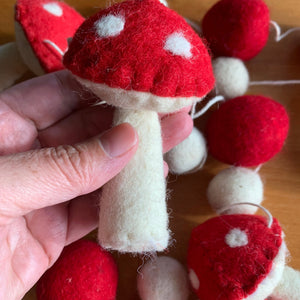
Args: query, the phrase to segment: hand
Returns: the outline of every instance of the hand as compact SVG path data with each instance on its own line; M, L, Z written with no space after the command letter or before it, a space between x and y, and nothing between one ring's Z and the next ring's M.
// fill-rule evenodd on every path
M64 246L82 237L95 228L98 222L97 199L97 190L122 169L134 154L137 148L138 140L134 129L127 123L108 130L111 126L113 110L108 107L87 105L97 101L94 97L81 89L66 71L43 76L20 84L0 94L0 257L0 294L3 299L21 299L47 269L56 261ZM186 112L182 112L162 117L163 148L166 152L187 137L192 130L192 121Z

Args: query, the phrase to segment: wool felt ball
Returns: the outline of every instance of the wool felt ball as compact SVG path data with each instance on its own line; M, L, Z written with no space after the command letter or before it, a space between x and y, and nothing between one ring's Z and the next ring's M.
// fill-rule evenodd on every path
M194 127L190 135L182 142L169 151L165 156L165 160L167 163L171 172L172 173L180 175L189 172L196 172L204 163L206 159L207 155L206 142L204 137L198 129Z
M207 191L207 195L209 203L216 212L219 213L224 209L231 206L233 204L244 202L259 204L263 201L263 183L258 173L250 169L239 167L231 167L220 172L210 181ZM257 207L249 205L236 205L223 212L227 214L255 214Z
M187 273L183 266L176 260L170 257L162 256L157 258L146 263L140 271L138 275L137 282L138 291L141 299L144 300L187 300L189 295L189 289Z
M263 0L221 0L214 5L205 15L202 23L202 27L204 36L207 40L212 51L217 56L227 56L239 58L243 60L248 60L254 57L263 49L267 42L269 33L269 21L270 23L269 9Z
M167 248L170 238L166 200L166 186L163 163L161 130L158 112L172 113L201 100L214 86L214 79L210 57L208 51L200 38L181 16L156 0L128 0L106 8L85 21L76 33L64 58L64 64L82 84L107 103L116 107L114 114L113 125L128 122L136 129L139 139L139 145L134 157L122 171L103 187L100 205L98 237L100 243L104 248L127 252L139 253L157 251L161 251Z
M59 258L56 262L42 277L37 284L37 296L38 300L72 300L76 299L81 300L114 300L116 296L117 283L118 279L118 274L116 265L111 255L100 247L97 243L86 240L80 240L65 247Z
M264 300L270 295L281 279L284 267L286 252L286 247L282 237L282 230L277 220L273 219L271 226L269 228L266 218L261 216L247 215L225 215L210 219L204 223L193 229L189 243L188 258L189 277L192 286L199 299L212 300L220 299L221 300L240 300L244 299L251 300Z
M287 136L289 128L289 117L283 105L267 97L256 95L246 95L229 100L222 104L219 109L213 112L208 121L206 130L207 132L207 140L209 152L217 159L228 164L247 167L261 164L269 160L281 150Z
M243 62L240 59L228 57L219 57L213 60L213 67L216 83L216 89L217 93L223 96L227 99L229 99L244 95L248 89L249 83L249 74L247 69Z
M25 63L35 74L39 75L64 69L62 61L62 53L59 51L65 52L68 47L67 39L73 36L78 28L85 19L71 7L61 1L45 0L18 0L15 7L16 41L21 55Z

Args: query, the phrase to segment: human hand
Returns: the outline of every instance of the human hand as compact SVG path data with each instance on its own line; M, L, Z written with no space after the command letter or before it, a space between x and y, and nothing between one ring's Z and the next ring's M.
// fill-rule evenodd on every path
M94 103L96 99L83 91L67 72L62 71L25 82L0 94L0 246L0 294L3 299L21 299L24 295L56 260L65 246L82 237L95 228L98 222L97 196L99 188L122 169L134 154L137 148L138 138L133 128L128 124L123 124L107 131L111 126L113 112L112 108L100 106L91 107L84 103ZM164 152L169 150L188 136L192 129L192 121L185 110L172 115L161 117Z

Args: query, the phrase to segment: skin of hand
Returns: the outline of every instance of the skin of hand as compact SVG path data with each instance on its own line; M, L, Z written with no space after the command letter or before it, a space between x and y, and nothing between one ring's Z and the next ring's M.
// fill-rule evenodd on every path
M98 222L98 210L99 188L119 172L133 156L138 146L138 137L134 129L128 124L123 124L111 129L113 109L108 106L93 106L97 99L86 91L65 71L61 71L24 82L0 94L0 246L0 295L5 299L21 299L51 265L56 261L64 247L95 229ZM190 134L193 124L187 109L174 114L160 116L161 120L164 153L186 138Z

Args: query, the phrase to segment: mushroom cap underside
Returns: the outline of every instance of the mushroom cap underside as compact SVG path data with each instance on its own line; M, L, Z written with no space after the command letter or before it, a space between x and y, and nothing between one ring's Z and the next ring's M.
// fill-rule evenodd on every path
M178 97L182 98L195 97L200 98L207 94L214 86L214 78L211 63L211 59L207 49L199 37L182 17L156 0L129 0L110 7L99 12L84 22L75 35L64 58L65 67L79 77L95 83L104 84L112 88L118 88L128 91L135 91L149 93L162 97Z

